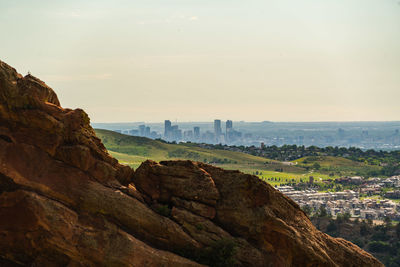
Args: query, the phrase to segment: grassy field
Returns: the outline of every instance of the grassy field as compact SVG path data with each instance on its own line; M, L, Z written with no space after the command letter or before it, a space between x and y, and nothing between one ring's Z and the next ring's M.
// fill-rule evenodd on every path
M293 161L294 162L300 164L311 165L317 162L323 167L329 167L334 166L341 167L346 166L350 166L357 167L362 166L365 164L358 162L354 161L344 158L340 157L326 156L311 156L307 157L304 157L300 159Z
M318 170L323 173L332 174L335 176L349 176L359 174L361 175L367 171L379 171L382 167L375 165L370 165L364 162L359 162L348 159L342 157L324 156L310 156L308 157L304 157L300 159L293 161L298 166L305 168L315 168L315 164L318 164L320 166Z
M148 159L156 161L183 159L204 162L226 169L230 169L239 170L245 173L257 175L261 179L274 185L291 182L308 181L310 176L313 176L315 183L324 179L334 179L344 174L354 175L358 169L366 168L371 166L365 164L338 157L326 157L322 156L314 157L306 157L293 161L292 165L283 163L278 161L250 155L245 153L223 150L201 148L194 144L189 143L173 144L166 143L158 140L152 140L147 138L123 135L112 131L95 129L97 136L101 139L111 155L117 159L123 164L128 165L135 169L144 161ZM316 162L321 166L317 169L313 167Z
M121 163L127 164L135 168L142 162L147 159L158 161L165 160L186 159L208 163L230 169L268 170L273 171L277 169L281 169L285 172L298 173L303 173L305 169L294 166L289 166L276 161L239 152L220 150L202 148L190 143L174 144L165 143L158 140L153 140L142 137L129 136L106 130L96 130L96 135L101 139L106 147L114 157L118 159Z

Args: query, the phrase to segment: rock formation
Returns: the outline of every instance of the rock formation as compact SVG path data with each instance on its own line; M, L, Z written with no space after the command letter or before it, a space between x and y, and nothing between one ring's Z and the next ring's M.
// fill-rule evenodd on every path
M235 171L228 171L205 164L188 161L144 162L136 171L120 164L110 156L91 128L87 114L79 109L74 110L62 108L54 91L43 82L30 75L23 77L17 71L0 60L0 266L199 266L203 264L219 266L315 266L383 266L374 257L347 241L331 237L318 231L297 204L254 176Z

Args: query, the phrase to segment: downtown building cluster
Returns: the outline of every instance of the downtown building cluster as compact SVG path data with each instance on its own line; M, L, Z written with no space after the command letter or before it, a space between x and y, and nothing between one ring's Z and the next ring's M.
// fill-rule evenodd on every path
M136 136L145 137L153 139L156 139L161 138L161 135L155 131L151 131L151 129L150 127L143 124L138 126L138 129L124 130L115 130L116 132L129 135Z
M198 125L189 130L185 130L179 129L179 125L172 125L171 120L165 120L164 125L164 132L163 139L170 142L178 142L182 141L189 142L205 143L216 144L225 144L234 142L242 137L242 133L234 130L232 120L227 120L225 124L225 131L223 131L222 124L221 120L217 119L214 122L214 130L212 131L207 130L204 133Z
M400 124L395 122L379 123L370 123L371 125L356 123L347 124L343 123L338 127L337 123L284 123L264 121L265 122L247 122L241 121L237 122L236 126L240 131L234 130L232 120L224 121L216 119L213 123L201 122L189 122L172 125L171 121L167 120L163 123L153 123L137 125L135 129L119 124L120 129L116 130L114 126L109 126L102 124L97 126L97 128L113 130L128 135L141 136L156 139L160 138L170 142L192 142L210 144L220 144L243 146L252 146L257 147L262 150L261 144L268 146L278 146L289 145L326 147L328 146L337 147L357 147L361 149L400 149ZM256 151L257 155L263 151Z
M153 139L162 139L169 142L191 142L213 144L233 144L236 142L242 141L242 133L233 129L233 120L227 120L225 123L225 128L223 131L222 121L217 118L214 122L212 132L208 129L203 131L200 126L195 126L191 129L180 129L178 125L173 125L170 120L164 120L164 129L163 133L156 132L151 130L150 126L146 126L145 124L139 125L137 129L125 130L113 130L115 131L124 134L135 136L145 137Z

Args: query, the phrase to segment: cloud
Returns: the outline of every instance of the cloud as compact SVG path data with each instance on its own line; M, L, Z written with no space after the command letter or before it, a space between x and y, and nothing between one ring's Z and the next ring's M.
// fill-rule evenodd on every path
M69 15L71 17L80 17L81 16L78 12L74 11L72 12L70 12Z

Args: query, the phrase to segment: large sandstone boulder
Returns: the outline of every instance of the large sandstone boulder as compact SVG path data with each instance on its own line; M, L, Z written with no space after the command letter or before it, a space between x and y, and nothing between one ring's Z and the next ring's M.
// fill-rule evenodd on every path
M87 114L80 109L72 110L62 108L54 91L41 81L30 75L23 77L11 67L0 61L0 266L199 266L203 264L228 266L383 266L373 257L348 241L333 238L316 230L307 217L295 203L256 177L235 171L228 171L208 165L189 161L145 162L134 172L131 168L122 165L109 155L91 127Z

